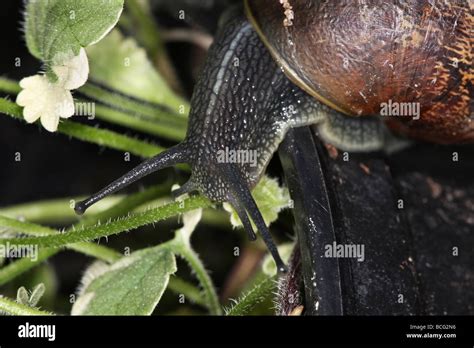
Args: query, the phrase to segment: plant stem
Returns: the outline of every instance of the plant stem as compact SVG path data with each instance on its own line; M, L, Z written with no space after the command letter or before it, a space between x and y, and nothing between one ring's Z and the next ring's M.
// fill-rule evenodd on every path
M0 226L5 227L14 231L34 236L52 236L61 234L60 232L54 229L28 222L24 222L2 216L0 216ZM68 248L105 261L110 263L119 259L123 255L109 248L93 243L86 243L82 242L77 244L67 245Z
M23 258L16 261L10 263L6 266L0 268L0 286L5 284L39 264L45 260L51 257L60 251L60 249L47 248L39 250L36 260L32 260L28 258Z
M75 225L76 227L91 226L98 221L104 222L112 218L125 215L126 214L140 206L157 198L169 194L172 184L171 179L166 182L149 187L141 191L128 195L127 197L108 209L104 211L94 214L86 213L81 221Z
M154 223L185 212L199 208L210 207L211 203L208 199L202 196L197 196L178 202L170 203L143 213L139 213L101 225L96 225L92 227L86 227L79 230L75 230L64 233L49 236L18 238L10 238L0 239L0 244L10 243L12 245L27 245L36 244L43 247L61 247L66 245L83 241L88 241L116 234L138 228L138 227Z
M95 243L80 242L69 246L68 244L67 248L80 252L84 254L107 262L112 263L116 261L122 257L122 254L112 249Z
M142 44L147 50L149 54L156 62L156 66L170 86L175 90L180 92L182 88L179 82L176 71L168 55L163 41L161 37L160 32L152 15L139 4L137 0L128 0L126 3L127 9L136 23L138 24L138 38Z
M90 226L99 221L108 219L125 213L131 210L149 200L169 191L170 182L161 185L153 186L141 192L136 193L132 195L108 209L94 215L85 216L85 218L73 226L75 227ZM23 259L13 262L6 266L0 269L0 285L6 283L20 274L25 272L50 257L61 251L61 249L43 249L39 251L38 260ZM75 243L75 250L91 255L108 262L112 262L122 255L104 246L100 246L93 243ZM46 233L52 232L49 228L28 223L24 223L20 226L18 221L4 220L14 227L18 227L20 231L24 228L26 232L34 230ZM65 202L65 206L69 207L69 202Z
M95 110L97 118L151 134L175 141L179 141L183 140L186 133L187 121L186 117L178 113L172 113L166 110L161 105L148 105L144 102L139 102L119 94L115 94L97 86L87 84L80 91L89 97L100 101L112 107L108 107L103 105L96 105ZM12 94L17 94L22 90L17 81L12 80L0 77L0 90ZM122 110L116 110L113 107L117 107ZM78 100L82 104L85 100ZM187 111L188 107L186 104L185 108ZM142 112L144 116L139 113Z
M151 157L163 151L164 148L142 141L122 135L112 131L89 126L65 120L58 126L58 132L65 134L80 140L86 141L110 148L127 152L142 157ZM22 114L22 108L15 103L0 97L0 113L4 113L18 119L23 119Z
M225 310L227 316L242 316L247 315L259 304L267 300L274 293L276 286L275 277L267 277L262 281L255 285L251 290L246 293L230 308Z
M171 189L171 180L161 184L152 186L140 191L127 196L123 195L115 195L107 197L93 205L82 218L81 224L91 225L99 220L104 221L108 219L128 213L132 209L141 209L140 211L146 210L146 207L140 207L146 203L152 204L159 199L163 200L162 196L168 195ZM27 221L35 223L53 223L57 225L66 224L72 221L77 221L79 217L71 207L71 201L78 201L87 197L70 197L56 199L37 201L0 208L0 215L6 217L16 219L21 218Z
M57 225L66 224L78 220L78 216L70 206L70 201L73 200L78 201L87 197L68 197L64 198L36 201L9 206L0 208L0 215L16 219L21 218L27 221L39 223L53 223ZM122 200L126 196L122 195L115 195L104 198L89 209L88 214L96 214L109 208Z
M206 303L211 315L222 315L222 310L213 283L202 262L197 254L185 243L179 239L171 240L168 245L172 251L182 257L189 265L194 272L203 290Z
M2 77L0 77L0 91L7 92L5 93L17 94L21 91L21 87L20 87L18 82L17 81Z
M53 313L47 312L18 303L17 302L2 296L0 296L0 311L13 315L41 316L55 315Z
M186 127L187 120L187 116L189 112L189 103L180 99L178 105L174 103L168 107L172 110L178 110L181 105L183 106L183 112L172 112L166 109L166 105L156 104L143 100L138 100L132 97L128 97L122 94L114 93L95 85L89 83L78 90L82 93L92 99L100 101L107 105L131 112L134 115L138 113L163 122L168 122L173 125ZM0 76L0 91L11 94L16 95L22 90L18 81L6 78Z
M138 114L155 120L160 121L177 126L186 126L189 107L187 103L167 108L167 105L156 104L145 101L127 97L119 93L111 92L101 87L91 83L88 83L80 88L79 92L90 98L101 102L112 107L131 113L135 115ZM178 110L180 105L184 105L184 112L179 114ZM177 110L173 112L169 110Z
M175 254L181 257L186 261L198 280L202 288L206 306L209 310L210 314L214 315L218 315L222 314L222 311L216 291L212 281L202 262L196 252L191 248L190 240L192 231L188 231L186 227L186 222L184 222L183 228L177 230L173 239L168 242L163 244L162 246L170 249ZM202 208L190 214L196 213L200 220L202 216Z
M176 276L171 276L168 285L168 289L179 295L182 294L193 303L206 307L208 306L205 300L203 300L202 295L199 289L192 284Z
M165 150L165 149L159 146L135 139L107 130L84 125L69 121L65 121L59 125L58 130L59 132L73 137L80 140L86 141L114 149L119 150L143 157L151 157Z
M186 126L185 124L181 127L167 125L162 122L152 121L128 114L122 111L112 109L112 108L100 105L96 105L95 109L96 113L96 118L103 120L133 129L154 135L167 139L175 141L180 141L184 139L186 131Z

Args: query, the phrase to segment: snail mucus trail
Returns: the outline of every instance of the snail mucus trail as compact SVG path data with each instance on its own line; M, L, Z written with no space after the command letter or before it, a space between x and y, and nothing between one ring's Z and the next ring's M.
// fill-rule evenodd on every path
M296 66L306 58L311 58L299 67L302 72L309 66L311 74L321 72L312 65L315 61L323 67L330 67L332 50L324 49L312 54L305 41L289 34L297 28L283 28L281 6L277 0L246 0L246 6L260 6L264 9L260 14L273 6L278 17L261 15L258 19L263 29L267 25L276 32L276 45L287 46L279 59L261 32L254 31L256 17L249 16L254 26L244 17L241 7L235 7L224 16L191 99L191 107L186 137L181 143L144 162L84 201L77 203L74 210L80 215L92 204L155 171L181 163L188 163L192 170L190 180L174 193L175 196L197 190L215 202L229 202L237 212L251 240L257 239L250 219L261 234L280 271L284 273L286 269L251 193L289 128L316 124L320 138L345 151L366 151L379 150L398 143L381 119L371 112L363 113L363 117L347 117L352 106L356 111L365 106L366 98L361 99L358 93L347 94L332 94L331 86L338 84L337 77L330 75L331 83L324 85L325 81L296 78L302 82L299 88L296 80L287 77L288 70L285 61L295 60ZM295 8L294 25L298 24L299 16L304 15L304 7L317 10L318 21L314 23L310 13L305 18L311 25L334 24L339 15L359 13L358 5L352 1L330 2L308 0L292 2ZM315 45L341 42L342 37L337 34L370 37L356 32L365 28L364 19L355 20L352 28L342 28L343 32L318 30L312 30ZM403 6L384 1L381 5L371 1L369 10L374 10L372 19L384 24L389 15L397 14ZM223 161L220 152L230 150L241 152L254 152L257 156L256 163ZM386 89L385 80L377 80L367 87L382 91L386 102L391 95ZM361 74L357 77L372 76L376 65L370 64L353 70ZM459 130L466 123L463 109L457 106L464 118L457 118ZM315 95L310 88L311 84L322 90L327 87L326 93ZM372 46L370 42L364 42L364 47L356 47L363 53ZM329 57L327 62L317 60L318 52ZM321 13L329 5L334 18ZM375 96L368 95L372 100L372 106L381 105ZM467 126L465 134L472 134L473 124ZM334 54L338 56L341 46L334 46ZM396 88L397 93L407 83L403 81ZM410 0L421 9L424 5L416 0ZM329 40L322 40L314 33L318 33ZM281 27L275 29L275 20ZM342 98L342 103L337 103L337 98ZM454 93L454 100L458 101L458 96ZM432 125L431 130L440 130ZM412 16L412 22L419 20ZM431 99L424 103L431 105ZM413 96L407 92L404 96Z

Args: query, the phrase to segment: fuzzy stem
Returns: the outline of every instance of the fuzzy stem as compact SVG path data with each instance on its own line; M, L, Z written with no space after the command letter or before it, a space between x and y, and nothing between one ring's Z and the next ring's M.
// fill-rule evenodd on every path
M7 228L16 232L22 233L33 236L52 236L59 235L62 233L54 229L29 222L24 222L2 216L0 216L0 226ZM77 244L67 245L68 248L105 261L110 263L119 259L123 255L109 248L92 243L86 243L82 242Z
M48 248L39 250L36 261L27 258L23 258L16 261L10 263L6 266L0 268L0 286L5 284L22 274L43 262L45 260L51 257L60 251L60 249L55 249Z
M0 208L0 215L16 219L21 218L29 222L42 223L53 223L56 225L62 225L77 221L78 220L78 216L70 206L70 200L79 201L87 197L67 197L63 198L35 201L8 206ZM124 199L125 195L114 195L105 198L105 199L99 202L90 209L89 214L97 214L107 209Z
M105 146L114 149L127 152L142 157L151 157L166 150L162 147L155 145L119 134L112 131L89 126L84 125L69 121L65 121L59 125L58 130L59 132L73 137L77 139L97 144L101 146Z
M197 287L190 283L176 276L173 276L169 278L168 289L172 291L177 294L182 294L189 300L193 303L206 307L208 306L205 300L203 300L202 295L200 291Z
M143 191L132 195L108 209L95 215L89 215L69 229L92 225L98 221L104 221L113 217L121 215L159 195L168 192L170 183L155 186ZM0 269L0 285L7 283L10 280L32 268L43 261L61 251L61 249L43 249L39 251L38 260L22 259L11 263ZM75 250L91 255L108 262L113 262L121 255L116 252L104 246L100 246L93 243L75 243ZM52 231L49 228L28 223L24 223L20 226L19 222L15 220L3 220L7 222L11 223L13 227L22 227L18 229L26 233L33 230L37 232L48 233Z
M166 195L170 192L172 184L170 180L161 184L152 186L142 191L131 194L111 208L99 213L90 215L90 210L84 217L75 227L84 226L91 226L98 221L105 222L109 219L127 214L132 210L146 203L158 198Z
M66 120L61 123L58 128L58 132L65 134L80 140L86 141L118 150L129 152L132 154L143 157L151 157L163 151L162 147L122 135L109 130L102 129L81 124ZM22 108L15 103L0 97L0 113L4 113L17 119L23 119L22 114Z
M83 241L88 241L116 234L160 221L179 214L199 208L211 207L211 203L208 199L202 196L197 196L178 202L170 203L158 208L142 213L133 214L123 219L119 219L102 225L98 225L55 235L38 237L15 238L1 239L0 244L10 243L12 245L27 245L36 244L42 247L61 247L66 245Z
M93 85L89 83L79 89L80 92L92 99L100 101L109 106L125 110L134 114L139 113L154 119L163 121L178 126L186 125L187 116L189 112L189 103L181 99L177 109L175 104L171 105L175 112L167 111L166 109L167 105L156 104L143 100L138 100L132 97L128 97L125 95L111 92L98 86ZM9 94L16 95L22 91L18 81L6 78L0 76L0 92L4 92ZM182 106L183 112L179 112L180 106Z
M255 285L252 289L243 295L234 305L225 310L227 316L242 316L247 315L259 304L263 302L273 295L276 285L275 277L268 277L263 280Z
M0 311L13 315L37 316L43 316L54 315L54 313L44 311L34 308L16 302L3 296L0 296Z
M107 197L100 201L90 208L77 226L86 225L90 226L99 221L105 221L111 218L127 214L132 210L136 212L143 212L159 206L170 200L166 196L170 193L172 181L170 180L162 184L152 186L140 191L127 196L123 195L115 195ZM53 223L58 225L78 220L78 216L70 206L71 202L71 197L51 200L37 201L0 208L0 215L15 219L21 218L27 221L37 223ZM220 216L216 213L226 214L212 210L206 211L213 216L210 219L210 223L219 224L221 221L223 226L225 222L225 216ZM72 200L73 201L79 201L87 197L77 197Z
M119 110L115 110L107 106L97 105L95 108L96 114L96 118L123 126L167 139L175 141L180 141L184 139L186 132L186 127L185 123L182 127L174 126L170 126L161 122L153 121L134 116Z
M191 247L180 239L174 239L166 244L173 252L177 254L185 260L193 271L203 290L207 307L212 315L221 315L222 311L216 291L212 281L203 264L199 257Z
M182 103L172 108L170 106L166 105L151 103L143 100L139 100L116 93L112 92L92 83L88 83L80 88L78 91L89 98L99 101L104 104L135 114L141 115L152 119L178 126L182 125L186 125L187 116L189 111L189 105L186 103ZM181 105L183 106L183 113L179 112Z

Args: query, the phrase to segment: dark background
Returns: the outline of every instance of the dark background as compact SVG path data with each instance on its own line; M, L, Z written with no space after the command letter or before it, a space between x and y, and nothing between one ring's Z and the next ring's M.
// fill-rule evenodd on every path
M428 144L417 144L384 160L393 179L394 197L403 197L407 209L405 215L416 256L415 265L424 314L474 314L474 260L472 253L474 246L474 146L443 146ZM89 194L102 187L140 162L140 158L132 157L130 162L123 161L123 153L78 141L59 134L51 134L37 125L26 125L5 115L0 115L0 207L38 200ZM0 75L17 80L37 73L41 66L27 51L20 31L22 0L3 0L0 5L0 18L1 34ZM212 274L218 288L223 287L236 260L228 256L236 245L243 245L243 233L212 227L200 226L193 238L193 245ZM189 23L213 34L219 14L228 1L173 1L161 1L155 12L163 26L184 25L174 20L172 15L177 9L189 7ZM75 290L83 270L91 260L77 253L65 251L49 260L58 278L59 292L65 298ZM126 245L136 249L156 244L170 237L172 229L179 225L174 221L159 225L162 229L143 228L138 231L109 238L110 245L119 249ZM193 58L197 51L188 44L174 44L167 45L184 87L186 97L190 96L199 66ZM173 169L150 176L129 188L124 192L136 192L139 188L162 181L170 175L181 181L186 176ZM293 224L290 213L285 213L280 221L272 227L272 231L281 237ZM351 183L361 194L378 181ZM278 159L274 159L269 171L275 176L282 174ZM18 282L1 292L12 291L27 281L21 277ZM451 246L459 246L460 256L456 258L450 256ZM179 274L186 278L189 272L181 263ZM170 145L139 133L141 139L149 139L163 145ZM453 151L459 152L459 162L451 162ZM21 152L22 162L14 162L15 152ZM14 67L15 57L21 57L21 67ZM64 310L69 304L57 304L56 310ZM123 128L106 125L112 129L123 132ZM369 157L360 157L365 163L370 162ZM101 124L94 119L87 124ZM127 135L139 135L127 130Z

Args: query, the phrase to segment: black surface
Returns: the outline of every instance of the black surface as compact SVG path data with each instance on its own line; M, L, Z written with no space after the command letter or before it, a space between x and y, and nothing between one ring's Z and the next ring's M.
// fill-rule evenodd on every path
M344 258L340 260L343 288L344 313L361 315L374 314L416 314L420 312L418 305L419 292L413 265L413 254L410 231L401 210L397 206L397 196L389 169L381 155L349 154L349 161L344 161L342 152L335 160L327 156L320 146L320 152L324 159L325 171L330 193L336 232L339 243L363 245L365 250L365 260L361 262L353 258ZM370 172L362 169L361 165L367 167Z
M390 165L400 197L404 199L405 207L404 211L409 227L412 232L415 255L415 266L419 277L423 313L442 315L474 315L474 259L473 255L474 245L474 182L472 173L474 173L474 146L446 147L434 147L430 145L421 145L390 158ZM453 151L459 155L459 162L452 162ZM453 247L458 247L458 256L453 255Z
M472 147L441 147L428 144L418 145L388 158L381 154L350 154L346 162L342 151L333 159L307 127L290 131L280 150L280 154L290 192L295 202L294 216L302 255L306 314L316 314L314 307L318 300L323 307L326 301L321 301L321 293L331 294L330 303L342 302L343 313L352 315L449 314L473 314L474 267L471 255L474 246L473 181L466 173L472 173ZM335 233L337 244L362 244L365 249L365 260L361 262L351 258L328 259L323 256L324 245L331 242ZM338 307L330 306L320 310L318 314L339 314ZM453 151L457 151L463 160L453 164L451 158ZM331 215L326 214L328 206L323 187L327 189ZM318 275L316 285L311 288L314 271ZM459 247L459 256L453 256L453 246ZM340 273L341 293L337 289L337 277ZM320 279L322 274L332 274L329 278ZM403 199L403 208L398 207L399 199Z

